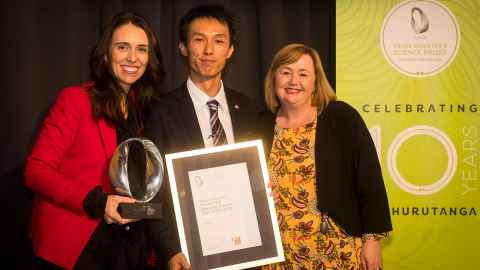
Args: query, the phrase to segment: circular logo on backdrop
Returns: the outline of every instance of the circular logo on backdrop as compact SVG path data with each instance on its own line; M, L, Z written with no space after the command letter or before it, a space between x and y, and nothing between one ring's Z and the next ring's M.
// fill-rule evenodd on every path
M446 6L437 1L404 1L395 6L388 14L385 18L382 27L380 40L382 51L386 59L395 69L404 74L415 77L423 77L435 75L445 69L454 59L460 44L460 33L458 25L454 16Z

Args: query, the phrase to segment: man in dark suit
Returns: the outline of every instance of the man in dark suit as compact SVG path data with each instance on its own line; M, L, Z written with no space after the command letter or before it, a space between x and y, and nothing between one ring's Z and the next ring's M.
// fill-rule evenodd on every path
M183 85L169 94L151 108L145 128L145 133L157 146L163 154L233 143L251 138L251 122L257 114L252 106L254 102L244 95L224 86L221 78L226 62L232 55L234 51L235 29L232 16L221 6L199 6L190 10L180 19L180 38L179 47L181 54L185 57L189 67L188 79ZM171 269L180 269L189 267L184 257L176 260L171 260ZM171 203L168 184L164 181L161 194L166 205ZM171 206L164 215L170 216L170 228L176 232L176 228L173 216L173 210ZM177 247L179 252L178 234L174 233L170 237ZM180 253L174 256L184 256Z

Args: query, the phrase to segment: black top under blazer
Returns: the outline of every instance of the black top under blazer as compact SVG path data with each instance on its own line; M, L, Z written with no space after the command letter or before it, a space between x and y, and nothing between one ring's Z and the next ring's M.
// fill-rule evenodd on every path
M326 213L350 235L357 236L368 233L381 233L391 231L392 227L387 196L380 166L374 145L368 130L359 113L347 103L339 101L332 101L322 113L318 115L317 122L315 144L315 157L316 179L317 207L322 213ZM275 121L275 116L270 112L263 112L260 118L258 130L263 139L268 158L272 144Z

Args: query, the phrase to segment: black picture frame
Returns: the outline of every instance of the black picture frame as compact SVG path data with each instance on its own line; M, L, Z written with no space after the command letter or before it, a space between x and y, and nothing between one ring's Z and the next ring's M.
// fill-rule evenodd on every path
M170 185L180 241L182 250L194 269L224 269L228 270L249 268L267 264L279 262L284 260L283 249L273 201L268 184L268 172L262 144L260 140L246 142L171 154L165 156ZM247 169L261 240L261 245L253 247L203 256L200 238L199 230L194 207L193 196L188 174L191 171L201 170L240 163L245 163ZM232 175L232 180L236 179Z

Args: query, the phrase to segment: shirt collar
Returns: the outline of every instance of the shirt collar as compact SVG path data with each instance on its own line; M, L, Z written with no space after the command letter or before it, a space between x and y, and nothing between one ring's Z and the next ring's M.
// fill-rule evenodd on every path
M215 97L211 97L209 96L198 87L195 84L191 79L190 76L187 80L187 88L190 95L195 104L199 106L206 105L207 102L214 99L219 103L219 109L224 111L228 111L227 102L224 88L223 83L224 82L220 81L220 89L216 96Z

